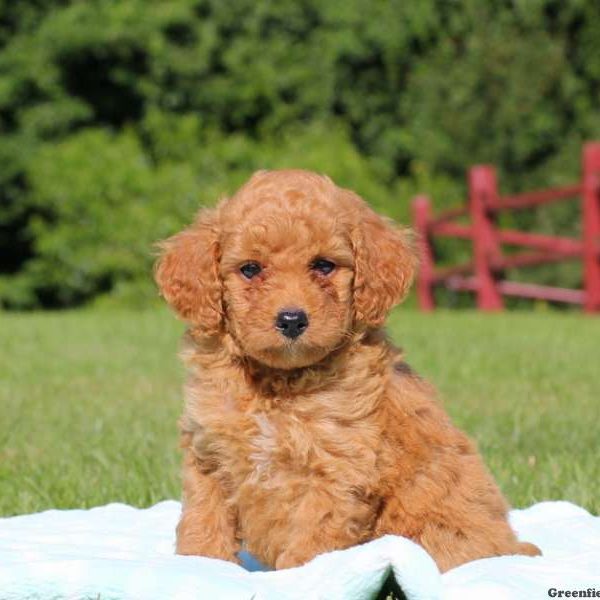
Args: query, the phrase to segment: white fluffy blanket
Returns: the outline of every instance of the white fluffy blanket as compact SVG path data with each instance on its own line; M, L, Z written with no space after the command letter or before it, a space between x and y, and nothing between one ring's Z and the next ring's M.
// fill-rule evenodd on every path
M408 600L497 600L587 596L563 593L592 589L600 596L600 519L568 502L543 502L525 510L512 510L511 522L521 537L538 545L545 555L540 558L516 556L478 560L440 575L433 561L421 547L404 538L387 536L364 545L319 556L303 567L275 572L257 572L255 563L248 557L244 567L218 560L173 555L174 531L181 507L176 501L165 501L147 509L138 509L118 503L88 510L48 511L36 514L0 519L0 600L7 600L209 600L267 600L296 599L358 600L374 598L391 571Z

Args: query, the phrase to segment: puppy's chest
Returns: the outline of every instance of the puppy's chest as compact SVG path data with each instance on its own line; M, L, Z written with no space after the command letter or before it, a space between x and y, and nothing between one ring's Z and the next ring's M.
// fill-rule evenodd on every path
M343 408L348 399L329 394L315 395L293 399L271 399L267 405L259 399L229 396L217 397L196 404L187 416L191 416L195 424L193 439L194 450L202 465L234 489L251 486L263 489L274 489L293 478L307 481L344 481L349 485L374 476L381 437L372 415L350 415Z

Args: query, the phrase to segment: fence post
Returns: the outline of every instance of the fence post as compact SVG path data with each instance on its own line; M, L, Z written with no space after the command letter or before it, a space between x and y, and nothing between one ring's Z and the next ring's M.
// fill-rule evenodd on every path
M487 311L498 311L503 309L502 297L497 288L492 266L494 261L500 258L500 249L494 227L495 223L490 208L498 197L497 184L495 169L491 166L480 165L472 167L469 171L468 181L469 189L469 200L473 231L473 243L475 274L477 285L477 305L480 310Z
M431 311L435 309L435 299L433 293L434 268L435 264L433 250L430 239L429 232L429 224L431 220L431 206L428 196L421 195L414 198L412 203L413 219L413 225L418 238L417 241L420 261L416 287L419 306L422 311Z
M600 256L599 252L600 244L600 143L592 142L584 145L583 152L583 188L582 197L583 205L582 209L583 219L582 227L583 235L583 252L585 297L584 308L586 312L600 312Z

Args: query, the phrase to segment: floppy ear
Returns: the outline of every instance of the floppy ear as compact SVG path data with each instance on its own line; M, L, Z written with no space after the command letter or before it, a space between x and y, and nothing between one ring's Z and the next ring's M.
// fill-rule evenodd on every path
M216 209L204 209L198 215L195 222L188 228L160 243L161 254L155 266L155 278L161 293L166 300L182 319L197 326L208 333L217 333L221 325L223 316L222 301L222 286L218 273L219 253L219 229Z
M411 285L416 267L416 255L412 247L410 231L399 227L391 220L378 215L366 205L360 213L360 219L355 228L353 238L355 257L354 292L355 320L369 326L378 326L382 324L391 308L402 301Z

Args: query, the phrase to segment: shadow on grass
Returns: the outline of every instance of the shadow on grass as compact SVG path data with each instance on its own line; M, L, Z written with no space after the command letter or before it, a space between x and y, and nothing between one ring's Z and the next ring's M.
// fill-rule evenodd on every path
M382 588L376 597L376 600L406 600L406 596L396 582L392 572L390 572Z

